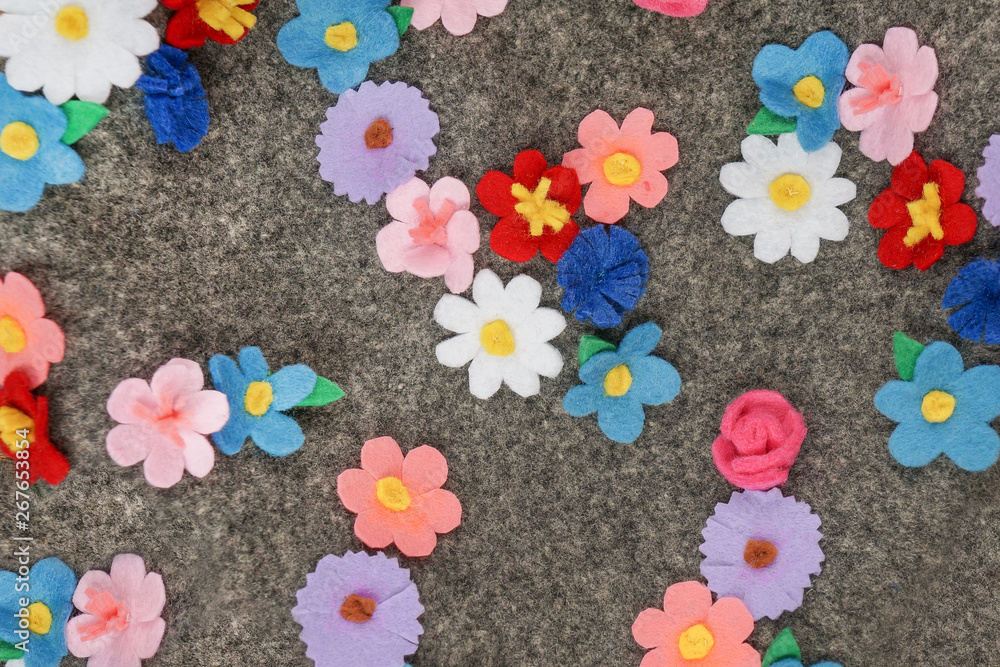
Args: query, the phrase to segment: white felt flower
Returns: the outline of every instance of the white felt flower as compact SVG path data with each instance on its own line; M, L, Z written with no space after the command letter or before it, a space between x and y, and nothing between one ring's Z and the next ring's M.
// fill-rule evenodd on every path
M499 277L490 270L481 270L473 282L473 302L452 294L443 295L435 308L434 318L437 323L459 335L439 343L435 354L442 365L459 368L470 361L469 373L470 391L476 397L485 399L495 394L504 382L519 395L526 397L537 394L540 389L539 376L554 377L560 372L563 362L561 355L548 341L563 331L566 325L565 317L556 310L538 307L541 295L541 286L537 281L523 274L512 279L505 288Z
M846 215L836 207L855 199L856 185L845 178L834 178L842 155L841 147L832 142L814 152L804 152L794 133L779 135L777 145L761 135L751 135L742 141L741 150L745 161L723 165L720 175L720 182L726 190L740 198L730 204L722 216L722 225L728 233L736 236L755 234L754 256L767 263L774 263L789 253L804 263L811 262L818 253L820 240L841 241L847 237L849 225Z
M8 58L5 71L8 84L25 93L41 89L51 104L63 104L75 95L84 101L103 103L108 98L112 85L128 88L133 86L142 73L138 58L157 50L160 38L155 28L142 19L158 6L156 0L0 0L0 46L0 57Z

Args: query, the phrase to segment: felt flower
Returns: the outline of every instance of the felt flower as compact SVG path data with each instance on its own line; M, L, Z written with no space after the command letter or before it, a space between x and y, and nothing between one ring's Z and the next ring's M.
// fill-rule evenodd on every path
M626 334L618 348L609 347L582 361L579 377L584 384L572 387L563 400L564 409L573 416L582 417L597 411L599 426L606 436L619 443L631 443L639 437L644 425L644 405L659 405L672 401L680 391L681 377L671 364L651 354L663 334L655 323L650 322L636 327Z
M35 397L30 390L30 380L24 372L16 371L6 376L0 389L0 450L9 458L15 460L15 475L18 480L26 480L30 486L40 478L52 485L57 485L64 480L70 468L69 460L50 442L48 428L48 406L46 397Z
M562 332L566 325L564 317L552 308L539 308L541 285L523 273L512 279L505 288L499 277L490 270L482 270L476 275L473 285L473 302L452 294L443 295L434 309L434 319L442 327L459 334L436 345L436 355L439 362L448 367L459 368L470 362L469 371L470 392L478 398L485 399L495 394L504 383L520 396L529 397L540 392L539 376L556 377L561 370L563 361L559 352L547 342Z
M259 0L161 0L164 6L175 11L166 25L165 41L170 45L179 49L189 49L203 46L207 38L219 44L233 44L241 40L256 25L256 18L251 12L257 7Z
M928 166L918 153L912 152L908 158L894 168L891 183L872 203L868 215L870 224L877 229L886 229L878 247L878 258L887 268L902 269L912 265L921 270L927 270L942 256L946 245L959 245L969 242L974 236L977 225L977 216L970 206L959 202L965 186L965 176L959 169L942 160L936 160Z
M401 6L414 8L411 25L418 30L423 30L436 23L439 18L447 31L456 36L466 35L472 31L477 21L477 16L492 17L499 15L506 7L509 0L402 0Z
M48 101L59 106L75 96L85 101L103 103L109 97L112 84L121 88L131 88L142 73L138 58L156 50L160 42L156 29L142 18L158 6L156 0L118 0L114 3L103 0L0 0L0 57L8 58L5 69L8 83L17 90L29 92L41 89Z
M598 222L613 224L629 213L630 199L647 208L652 208L661 202L668 190L668 183L662 171L676 165L679 156L677 141L673 135L665 132L652 133L654 113L646 108L637 108L626 116L620 128L615 120L603 110L596 110L583 119L578 129L578 141L582 147L568 152L563 159L563 166L576 170L582 184L590 184L584 203L585 214Z
M407 557L420 557L430 555L437 543L436 533L448 533L460 525L462 508L455 494L440 488L447 479L448 467L445 458L437 449L426 445L413 449L404 457L398 444L389 436L366 441L361 452L361 469L347 469L337 477L337 492L346 509L358 515L354 527L355 533L364 544L373 549L381 549L393 543Z
M766 490L784 483L797 456L807 431L802 415L778 392L766 390L754 390L741 395L728 406L722 419L721 432L712 445L713 458L719 471L731 484L750 490Z
M984 200L982 210L983 216L995 227L1000 226L1000 134L995 134L990 137L989 142L982 154L985 159L984 164L976 171L979 184L975 191L976 196Z
M579 232L579 228L571 217L579 208L581 200L581 189L575 170L560 166L549 167L544 156L536 150L524 150L515 157L512 177L498 171L487 171L477 186L477 194L484 208L501 218L491 232L490 247L500 256L515 262L527 262L539 251L552 262L557 262Z
M810 153L805 152L794 134L782 134L778 139L777 146L765 137L757 135L748 136L741 144L741 151L745 161L723 165L719 180L727 191L740 198L730 203L722 217L722 225L726 232L737 236L755 234L754 256L764 262L773 263L790 253L804 264L813 261L818 253L821 239L840 241L846 238L849 227L848 217L836 207L855 199L856 193L855 183L843 178L834 178L842 153L840 147L831 142L821 149Z
M46 184L69 184L80 180L85 172L85 164L72 148L61 141L68 125L67 117L61 109L37 96L25 96L10 86L4 74L0 72L0 211L23 212L29 210L40 200ZM9 14L0 14L0 22Z
M824 555L818 544L821 538L819 517L812 513L809 505L792 497L783 497L780 490L775 488L768 491L733 492L729 503L718 503L702 532L704 542L699 549L705 557L701 564L701 573L707 579L709 588L720 597L733 597L741 599L756 621L765 616L775 620L785 611L793 611L802 605L804 589L811 586L810 576L820 573Z
M663 609L649 608L641 612L632 626L633 637L643 648L652 649L642 660L641 667L761 667L760 654L745 642L754 629L754 619L740 600L730 597L721 598L713 604L711 591L705 585L693 580L670 585L665 591Z
M937 106L938 97L933 89L938 76L938 64L934 49L927 46L920 47L915 31L904 27L893 27L886 32L882 48L872 44L862 44L852 55L846 69L846 77L856 87L843 93L839 100L840 120L849 131L861 131L859 150L873 161L888 160L890 164L897 165L909 156L913 149L913 135L928 128Z
M382 552L372 555L347 551L342 557L327 555L319 561L314 572L306 575L306 586L296 593L297 604L292 610L293 619L304 628L299 636L306 645L306 655L318 665L330 666L377 667L402 664L405 656L415 653L423 628L418 618L424 612L416 585L411 581L408 569L399 567L397 560L387 558Z
M219 391L203 390L204 376L201 368L196 362L175 357L155 372L150 382L137 378L125 379L116 386L107 402L107 412L119 424L108 433L106 444L108 454L115 463L126 468L144 460L144 473L148 482L155 487L168 488L179 482L185 469L195 477L204 477L213 468L215 460L214 449L205 436L221 430L229 419L230 409L227 396Z
M417 171L427 169L430 157L437 152L432 139L440 130L438 118L418 89L401 82L377 85L366 80L357 91L351 90L341 95L336 105L327 110L327 120L321 126L321 134L315 138L319 149L320 173L323 179L333 183L335 195L347 195L352 202L360 202L362 198L373 205L385 194L412 179Z
M272 375L260 349L256 347L245 347L240 350L238 364L227 356L216 354L208 362L214 385L227 396L229 403L229 419L223 428L212 436L216 444L223 453L231 455L240 451L247 437L251 438L257 446L272 456L285 456L298 450L304 442L305 435L296 421L283 413L302 402L313 390L317 383L317 376L309 367L301 364L286 366Z
M1000 343L1000 262L978 259L964 266L950 283L945 292L942 303L943 309L959 307L948 318L948 323L961 337L971 341L992 344Z
M822 31L810 35L798 49L794 50L784 45L770 44L763 47L754 60L752 74L760 90L760 100L766 108L779 116L796 119L796 134L803 149L810 153L824 148L840 125L838 98L844 86L849 53L847 46L832 32Z
M73 608L72 599L77 581L74 572L58 558L51 557L37 561L20 580L17 572L0 570L0 640L10 645L24 645L30 650L24 651L16 650L24 667L57 667L68 652L66 641L66 624ZM27 628L21 627L22 618L27 622ZM26 618L22 609L26 609Z
M970 471L983 471L995 462L1000 452L1000 437L989 424L1000 415L1000 366L984 365L965 370L961 354L946 342L933 342L921 351L916 359L910 380L889 381L875 394L874 405L883 415L898 423L889 440L889 451L900 464L910 467L925 466L943 453L962 469Z
M591 321L596 327L605 328L622 324L622 314L633 309L645 291L649 272L647 256L634 236L623 228L597 226L582 230L558 262L558 284L565 288L561 307L567 312L575 311L575 317L582 322Z
M0 377L5 377L13 371L21 371L27 376L29 389L33 389L46 380L50 364L63 360L65 345L63 333L56 323L44 317L45 307L38 289L24 276L15 272L9 272L0 282Z
M367 77L370 64L393 55L399 47L399 33L393 16L387 10L391 0L296 0L300 15L281 28L277 36L277 45L285 59L292 65L307 68L317 68L322 85L332 92L339 95L363 82Z
M173 143L179 152L187 152L197 146L208 131L209 121L208 104L199 74L184 52L171 46L164 45L146 59L149 73L142 75L135 86L147 94L144 101L147 116L154 130L158 144Z
M376 246L379 257L386 271L397 272L405 271L421 278L444 276L447 287L454 293L462 293L472 284L474 270L472 255L480 246L480 233L478 219L469 211L470 195L467 187L459 180L449 177L441 178L432 187L415 177L390 193L386 199L386 207L395 220L382 229L376 237Z
M637 6L674 17L688 17L697 15L703 12L707 6L708 0L633 0Z

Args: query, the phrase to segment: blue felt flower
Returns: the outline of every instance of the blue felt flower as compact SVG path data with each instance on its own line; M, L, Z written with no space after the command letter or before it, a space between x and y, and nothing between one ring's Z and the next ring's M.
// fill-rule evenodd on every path
M942 303L942 308L960 307L948 317L948 324L963 338L977 342L984 341L989 344L1000 344L1000 262L978 259L961 268L958 276L951 281L944 295Z
M964 470L983 471L995 462L1000 452L1000 435L988 424L1000 415L1000 366L984 365L965 370L961 354L947 342L933 342L918 355L911 381L889 381L877 393L874 400L876 408L887 417L899 423L889 439L889 449L894 458L904 466L914 467L925 466L943 452Z
M227 395L230 407L230 417L223 429L213 435L213 439L222 452L228 455L237 454L248 436L264 451L274 456L284 456L298 450L304 442L304 434L296 421L282 412L295 406L308 396L316 385L317 375L307 366L299 364L285 367L271 375L262 352L256 347L244 347L239 354L239 364L224 355L214 355L208 363L215 387Z
M771 663L770 667L804 667L802 662L794 658L788 658ZM824 661L822 662L813 664L812 667L843 667L839 663L835 663L830 661Z
M753 79L760 88L760 101L772 112L780 116L797 118L796 133L803 150L815 152L827 144L840 126L838 100L845 83L845 72L849 58L849 49L833 32L823 31L812 34L796 51L784 45L772 44L766 45L755 58L752 71Z
M27 649L20 658L26 667L56 667L68 653L65 637L65 627L73 607L72 600L77 581L74 572L58 558L47 558L37 562L30 570L27 577L20 577L16 572L0 571L0 640L16 646L27 639ZM26 608L28 615L28 630L19 627L20 618L14 615L21 613L21 608Z
M644 405L659 405L673 400L680 390L681 378L671 364L650 354L660 340L663 331L654 323L645 323L628 332L617 349L599 352L586 361L580 369L579 377L585 384L573 387L564 398L563 405L567 412L576 417L582 417L597 411L599 426L608 438L621 443L632 443L641 434L644 423Z
M194 66L189 63L185 52L168 45L164 45L148 56L146 61L148 72L138 79L136 87L145 92L145 104L146 114L154 130L158 144L173 143L179 152L186 152L196 147L207 133L209 124L208 104L199 74Z
M648 277L648 259L635 236L619 226L596 225L580 232L558 262L558 284L566 289L561 306L567 313L576 310L575 317L582 322L589 320L597 327L603 328L621 325L623 313L633 309L645 290Z
M68 124L67 118L61 109L40 96L27 96L8 85L4 74L0 72L0 210L22 212L29 210L40 200L46 184L68 184L80 180L85 172L84 163L74 150L61 141Z
M278 49L289 63L300 67L317 68L322 84L333 93L340 94L362 83L367 76L370 63L383 59L395 53L399 46L399 33L393 16L386 11L391 0L298 0L299 16L282 27L277 36Z

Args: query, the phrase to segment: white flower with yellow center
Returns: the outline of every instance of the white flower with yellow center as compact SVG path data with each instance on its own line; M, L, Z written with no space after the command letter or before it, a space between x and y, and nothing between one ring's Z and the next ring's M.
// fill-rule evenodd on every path
M723 165L720 175L720 182L726 190L740 198L730 204L722 216L722 224L726 232L737 236L755 234L754 256L767 263L773 263L790 253L804 263L812 262L818 253L820 240L841 241L847 237L849 225L846 215L836 207L855 199L856 185L847 179L833 177L839 166L842 153L840 147L832 141L817 151L806 153L794 133L780 135L777 145L761 135L751 135L742 141L741 150L745 161Z
M562 314L550 308L538 308L542 288L537 281L523 274L512 279L505 288L499 277L490 270L481 270L473 282L473 302L448 293L439 300L434 312L434 320L444 328L460 334L436 345L436 354L440 364L457 368L471 362L469 373L470 391L474 396L484 399L492 397L504 382L517 394L526 397L540 393L540 376L555 377L560 372L563 362L560 353L547 342L563 331L567 323Z
M143 72L138 59L156 50L160 42L157 30L142 18L158 6L156 0L0 0L0 57L8 58L5 68L7 82L15 89L27 92L42 90L49 102L59 105L76 95L82 100L97 103L106 102L112 85L124 88L132 87Z

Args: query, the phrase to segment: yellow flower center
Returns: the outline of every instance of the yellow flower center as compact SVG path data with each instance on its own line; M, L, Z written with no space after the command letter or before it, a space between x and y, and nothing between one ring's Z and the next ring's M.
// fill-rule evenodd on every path
M38 136L34 128L23 122L18 121L7 124L0 133L0 151L17 160L24 161L29 160L37 153L39 146Z
M933 390L925 395L922 401L921 408L922 415L929 422L936 423L940 423L945 421L951 417L954 411L956 403L955 397L943 391Z
M623 364L615 367L610 370L605 377L604 382L604 388L606 395L615 397L624 395L628 392L633 380L632 376L627 366Z
M605 176L609 183L615 186L629 186L633 184L640 178L642 171L641 165L637 158L630 154L622 152L612 154L603 161L603 171Z
M480 333L480 339L481 345L486 352L493 356L500 356L505 357L511 355L515 350L515 342L511 330L505 321L501 320L495 320L483 326Z
M16 451L22 449L25 442L34 443L34 421L26 414L10 406L0 406L0 440L7 446L10 451ZM27 438L20 437L19 432L27 431Z
M904 244L908 247L912 247L923 241L929 234L936 240L941 240L945 237L940 222L941 209L942 205L940 197L939 187L936 183L928 182L923 187L923 198L907 203L907 209L913 223L904 238Z
M411 499L408 490L399 478L388 476L378 480L376 484L376 495L379 502L389 510L397 512L406 510L411 505Z
M273 390L271 386L268 382L258 381L250 383L247 389L245 397L245 410L252 415L260 417L265 414L268 410L273 400Z
M681 656L686 660L699 660L705 658L710 652L714 645L714 637L707 627L700 623L690 627L679 635L678 645Z
M800 175L788 173L778 177L770 184L769 193L774 204L785 211L796 211L808 202L811 196L811 188L805 179Z
M0 346L6 353L15 353L19 352L25 348L27 341L26 335L23 329L15 319L8 315L0 317Z
M33 633L40 635L44 635L50 632L52 621L52 615L50 610L43 602L34 602L27 608L28 614L28 629Z
M810 108L814 109L819 108L823 104L825 97L825 90L823 84L817 77L810 75L798 81L793 88L793 94L801 103Z
M61 36L72 41L77 41L86 37L89 33L89 21L86 12L80 7L73 5L68 5L59 10L55 18L55 30Z
M515 206L515 211L525 218L529 223L530 235L535 236L541 236L546 226L551 227L555 232L559 232L570 219L570 213L563 205L556 201L547 199L547 195L551 185L551 180L547 178L541 178L535 190L530 192L523 184L515 183L511 189L512 195L520 201Z
M252 4L247 0L196 0L195 4L199 17L212 29L223 32L232 39L236 40L241 38L247 30L251 29L255 26L256 18L253 14L242 9L239 5Z
M354 25L350 22L345 21L337 25L331 26L327 28L324 41L331 48L341 52L346 52L356 47L358 43L357 31Z

